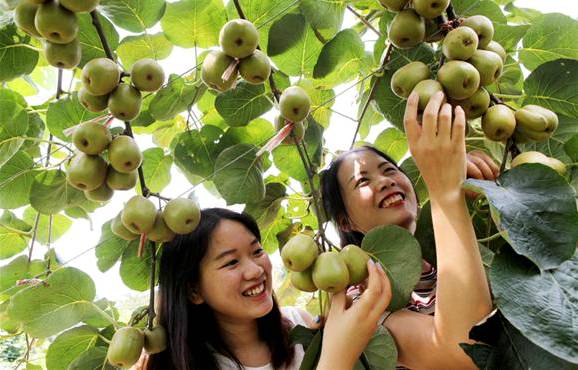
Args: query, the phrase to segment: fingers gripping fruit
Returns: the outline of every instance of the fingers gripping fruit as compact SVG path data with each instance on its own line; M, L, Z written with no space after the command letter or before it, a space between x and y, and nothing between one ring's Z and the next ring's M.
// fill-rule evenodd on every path
M401 49L411 48L424 41L425 35L425 20L417 14L413 9L406 9L398 13L389 25L388 30L388 37L395 46Z
M157 211L153 203L148 199L140 195L136 195L127 202L122 212L121 219L124 226L130 231L138 234L149 233L152 229L154 225Z
M168 227L177 234L187 234L191 232L196 228L200 221L201 215L199 206L196 201L186 198L175 198L167 203L163 211L163 218Z
M107 359L112 365L123 368L128 368L139 360L144 344L144 336L140 329L132 327L123 327L116 331L110 343L107 354Z
M101 124L94 122L86 122L78 126L74 132L72 138L72 140L77 149L78 149L86 154L95 155L102 153L109 145L113 139L108 128Z
M396 71L393 75L391 81L391 89L396 95L402 98L407 98L415 87L419 82L430 78L431 73L428 66L424 63L420 61L416 61L407 64Z
M556 129L558 125L558 118L556 114L550 110L536 105L527 105L515 112L516 125L516 136L522 142L531 140L540 141L548 139Z
M314 240L311 236L301 233L291 238L284 246L281 251L281 257L286 268L295 272L300 272L305 270L313 264L318 255L318 247Z
M334 293L340 292L346 288L349 282L349 274L347 266L341 255L338 252L332 251L321 253L317 258L313 266L312 278L315 285L318 288L327 292Z
M143 157L141 151L133 138L126 135L120 135L113 139L108 148L108 153L110 165L117 171L123 173L128 173L134 171L141 165Z
M540 152L534 151L530 151L521 153L514 158L511 163L511 168L513 168L526 163L537 163L545 165L557 171L560 175L564 176L566 172L566 167L564 163L555 158L549 157Z
M496 105L489 108L483 117L482 122L482 128L487 138L496 141L503 141L509 138L513 134L516 127L516 120L514 114L511 109L504 105Z
M309 96L304 89L298 86L292 86L284 90L279 101L279 107L281 115L286 119L292 122L301 122L306 118L310 111L311 103Z
M147 353L152 354L158 353L164 351L167 346L167 341L166 332L163 326L158 325L150 329L146 328L143 330L144 338L144 348Z
M342 249L340 253L347 267L349 274L349 285L357 284L365 280L368 276L367 263L370 258L368 254L359 247L351 244L346 246Z
M311 266L305 270L300 272L296 272L292 271L290 273L290 280L293 286L298 289L305 292L313 292L317 291L317 287L315 285L313 281L312 276L313 267Z
M254 53L259 42L259 33L255 26L249 21L242 19L235 19L226 23L220 31L219 40L220 45L223 50L228 56L241 59L249 56Z

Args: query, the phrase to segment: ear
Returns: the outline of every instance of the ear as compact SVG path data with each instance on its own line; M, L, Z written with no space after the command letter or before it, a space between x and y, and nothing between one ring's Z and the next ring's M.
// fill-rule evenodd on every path
M192 303L196 305L199 305L204 303L204 300L202 296L199 292L197 288L191 288L193 287L189 288L189 299L191 302Z

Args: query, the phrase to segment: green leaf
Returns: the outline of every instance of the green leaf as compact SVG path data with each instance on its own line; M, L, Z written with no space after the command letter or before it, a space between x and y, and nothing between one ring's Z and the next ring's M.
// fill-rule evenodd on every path
M176 2L167 4L167 8L165 14L161 20L162 28L167 38L174 44L181 47L190 48L195 46L203 48L207 48L218 44L218 37L220 30L226 21L226 15L224 5L221 0L183 0Z
M262 243L265 250L268 254L274 253L282 245L288 240L282 236L289 230L292 229L292 220L287 218L282 207L278 212L277 216L273 222L267 227L261 229Z
M578 134L578 120L575 118L570 118L562 116L559 116L559 123L558 127L553 134L548 140L540 142L531 142L519 147L521 147L523 151L539 151L550 157L554 157L566 162L574 162L578 161L578 157L573 157L570 154L572 150L578 150L577 140L572 143L570 139L574 136Z
M304 165L294 144L290 145L281 145L274 149L272 153L275 166L280 170L291 177L301 182L306 182L308 178ZM308 119L308 124L304 139L309 157L313 162L314 167L319 166L320 153L318 153L322 148L323 132L321 126L311 119ZM312 169L315 173L315 168Z
M59 239L69 230L72 225L72 220L62 214L42 215L41 213L39 220L36 236L36 241L46 245L48 244L48 236L50 221L50 217L52 217L50 240L52 244ZM35 219L38 212L31 207L25 209L23 217L24 221L30 225L34 225Z
M185 79L174 74L169 77L169 83L155 94L149 106L149 113L157 120L163 121L171 119L181 112L186 110L190 105L195 103L203 95L206 90L205 85L199 82L193 84L185 81Z
M565 143L564 148L564 149L566 153L574 162L578 162L578 133L575 135L569 140Z
M28 115L25 109L27 103L21 104L23 98L18 94L8 89L0 89L0 166L6 163L20 148L24 142L21 137L26 135L29 127L29 120Z
M460 17L464 17L474 15L482 15L486 16L491 19L493 23L501 23L505 24L507 20L500 8L494 1L488 0L452 0L452 4L456 13Z
M50 103L46 116L46 124L51 134L64 141L70 142L72 137L64 135L63 131L82 122L92 119L100 115L100 114L90 112L84 108L78 99L77 92L74 93L56 101Z
M148 243L145 246L142 257L137 257L138 246L139 248L138 242L133 242L123 251L120 268L120 275L123 282L130 289L138 291L146 291L150 285L150 274L152 259Z
M572 258L564 262L557 268L541 272L533 266L531 262L516 254L508 248L495 256L489 276L496 305L512 325L534 344L556 356L578 365L578 326L573 324L575 322L578 304L578 292L576 288L576 274L578 274L578 255L574 254ZM562 231L556 231L559 236Z
M68 365L90 348L94 347L99 335L98 331L94 328L89 326L79 326L66 331L57 336L47 349L46 356L46 365L48 370L64 370L68 369Z
M388 330L381 325L378 325L377 329L363 352L367 359L371 369L380 370L390 370L396 368L398 353L394 339ZM355 370L365 370L365 368L359 360L356 365Z
M81 68L89 61L96 58L103 58L107 57L97 32L93 25L91 16L87 13L77 13L76 15L78 19L79 27L78 38L81 44L82 54L81 60L79 67ZM113 24L105 17L99 14L98 16L108 43L112 50L117 50L119 43L119 36Z
M16 285L18 280L31 278L45 271L45 266L44 261L38 260L33 260L29 263L26 255L22 255L13 259L7 264L0 267L0 302L4 301L17 292L25 288L25 286L20 286Z
M320 329L313 337L311 341L304 354L302 362L300 366L300 370L315 370L321 353L321 349L323 333Z
M289 76L310 76L312 73L320 53L323 45L316 37L314 32L305 19L301 14L287 14L272 24L269 34L268 46L267 53L279 69ZM286 31L291 29L291 33Z
M107 354L107 349L104 347L92 347L86 351L78 357L69 365L68 370L112 370L117 369L108 363L106 358Z
M332 38L341 28L343 21L346 5L346 1L342 0L302 0L300 3L300 10L310 24L323 38L328 39Z
M138 247L138 239L132 242L127 241L113 234L110 227L111 221L109 220L102 225L100 239L95 249L95 253L97 260L97 264L98 268L101 272L105 272L112 268L121 257L130 244L136 244Z
M6 25L0 25L0 64L3 68L0 68L0 81L9 81L26 74L30 74L34 69L38 61L39 56L38 52L30 48L30 36L25 36L21 33L17 32L17 27L11 23Z
M357 33L352 29L346 29L336 34L334 38L324 45L314 68L313 77L317 79L326 79L331 81L335 85L347 82L353 80L360 72L360 68L365 57L365 51L363 42Z
M374 143L375 147L391 157L396 162L400 161L406 154L408 150L408 145L406 135L401 131L395 128L388 128L380 133L376 139Z
M161 18L165 12L166 4L164 0L101 0L99 9L118 26L132 32L142 32L156 24Z
M376 227L367 233L362 241L361 248L377 258L385 268L391 283L392 289L392 298L387 310L392 312L404 308L410 300L411 293L421 277L422 265L422 259L419 242L405 229L395 225L389 225Z
M30 205L39 212L45 214L54 214L59 212L68 207L76 205L85 199L83 192L74 188L67 182L65 173L60 170L47 170L40 173L36 176L31 187L30 198Z
M104 328L111 325L110 319L105 319L101 312L95 311L91 314L88 314L82 321L86 324L96 328ZM94 301L95 305L115 320L118 320L119 314L118 310L114 306L114 302L110 301L106 298L102 298L95 302Z
M336 93L331 89L325 89L321 86L316 85L312 79L302 79L296 84L305 90L311 99L311 111L310 115L314 120L325 128L329 126L332 113L331 109L335 102Z
M531 25L517 25L495 24L494 29L495 33L494 34L493 40L499 43L507 50L512 50L516 49L520 41L528 31Z
M274 136L275 130L272 124L268 121L261 118L257 118L249 123L248 125L241 127L229 127L221 139L220 144L226 147L241 143L252 144L259 147L263 145Z
M418 217L414 236L419 242L423 259L434 266L437 266L437 257L435 245L435 238L431 210L431 203L428 201L422 205Z
M175 164L180 168L190 181L196 176L207 178L212 175L215 161L220 152L221 147L217 144L224 131L212 125L205 125L199 130L193 130L182 133L173 140L174 144L173 155Z
M0 169L0 208L7 209L11 209L18 208L29 203L29 197L30 189L34 180L34 163L28 154L19 151L6 163Z
M172 53L173 45L168 41L163 33L159 33L150 35L145 33L137 36L126 36L120 43L117 52L126 69L130 69L135 62L141 59L150 58L157 60L161 60L166 58Z
M143 152L144 159L143 160L143 171L146 185L150 191L158 193L162 191L170 182L171 178L170 171L173 161L171 156L164 155L163 149L157 147L155 148L149 148Z
M578 97L575 88L578 84L578 60L564 59L557 60L548 62L541 65L532 72L525 81L524 86L526 97L523 104L536 104L552 110L562 115L569 117L578 118Z
M284 198L286 194L286 190L285 185L276 182L266 183L265 190L265 197L261 200L257 202L249 202L244 209L243 212L252 216L257 222L261 229L265 229L275 221L281 207L281 202Z
M525 164L514 168L500 175L496 182L471 179L466 180L465 187L470 190L483 192L490 204L492 211L492 216L501 233L512 246L516 252L528 258L541 269L548 269L555 268L571 257L575 252L578 235L578 217L574 197L574 191L565 180L556 172L550 168L540 164Z
M237 144L224 150L217 158L215 164L215 172L213 180L219 192L228 204L257 202L263 199L265 195L265 185L262 176L262 157L256 157L257 147L249 144Z
M578 47L575 42L578 38L578 21L568 16L557 13L545 14L531 22L531 26L523 38L523 46L519 51L519 58L526 68L532 71L542 64L554 60L564 58L578 59ZM560 80L561 83L565 78Z
M236 88L220 94L216 98L215 103L215 107L217 111L225 120L228 125L234 127L245 126L251 121L269 111L273 105L265 93L265 88L263 84L255 85L242 81L236 87Z
M87 313L91 312L93 306L92 302L95 296L95 285L89 275L73 267L65 267L55 271L44 281L48 284L41 284L25 288L12 297L8 312L11 317L22 322L25 330L29 335L40 338L45 338L58 333L80 322Z

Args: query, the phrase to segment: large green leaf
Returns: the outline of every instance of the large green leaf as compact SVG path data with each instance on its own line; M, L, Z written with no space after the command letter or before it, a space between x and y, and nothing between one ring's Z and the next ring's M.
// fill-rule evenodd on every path
M249 123L248 125L241 127L229 127L221 139L221 144L227 147L240 143L252 144L259 147L265 144L268 140L274 136L275 130L272 124L268 121L262 118L257 118Z
M226 21L226 15L224 5L221 0L183 0L176 2L167 4L167 8L165 14L161 20L162 29L169 40L174 44L181 47L190 48L196 46L203 48L213 46L218 44L218 37L220 30Z
M150 103L149 112L154 119L159 120L169 120L181 112L187 110L188 107L196 102L203 95L206 90L205 85L199 82L195 84L185 81L185 79L176 75L170 75L168 84L157 92Z
M578 84L578 60L564 59L557 60L548 62L541 65L532 72L525 81L524 86L526 96L524 100L524 104L536 104L550 109L562 115L569 117L578 118L578 96L575 88Z
M573 257L554 269L540 272L531 262L516 254L508 248L495 256L489 276L496 305L510 322L531 342L554 355L578 365L578 325L574 325L578 314L578 292L576 288L576 277L578 273L578 256L575 252Z
M0 169L0 208L7 209L11 209L18 208L24 205L28 204L30 189L34 180L34 163L28 154L19 151L6 163Z
M420 245L423 259L424 259L435 267L437 264L437 258L435 242L435 238L433 226L433 222L431 212L431 204L429 201L424 204L421 207L417 221L416 228L414 236L418 241Z
M79 326L59 334L50 345L46 353L46 365L48 370L64 370L68 369L68 365L89 349L94 347L99 337L98 331L92 327L88 326Z
M300 3L300 10L312 27L325 39L331 39L341 28L343 21L346 5L346 1L342 0L302 0Z
M578 38L578 21L566 15L555 13L550 14L545 14L531 22L531 26L523 38L523 46L519 51L519 57L521 61L527 69L533 70L542 64L546 62L562 58L567 58L578 59L578 47L575 42ZM566 79L562 79L558 82L561 82Z
M51 134L62 140L70 142L71 138L63 133L64 130L80 123L97 117L99 114L90 112L84 108L78 99L77 92L74 93L56 101L50 103L46 116L46 124Z
M29 263L26 255L20 255L12 260L7 264L0 267L0 301L3 301L7 299L18 291L24 289L24 286L16 284L18 280L31 278L45 271L45 265L44 261L38 260L33 260Z
M2 25L0 23L0 64L3 68L0 68L0 81L9 81L23 75L31 73L38 62L39 54L38 52L30 48L30 36L22 36L22 33L17 32L17 28L13 23Z
M224 150L217 158L215 164L215 174L213 180L219 192L228 204L257 202L263 199L265 195L265 187L262 175L262 157L256 157L257 147L249 144L237 144Z
M132 32L142 32L156 24L161 18L165 12L166 4L164 0L101 0L100 4L100 8L104 14L114 22L118 26Z
M488 0L452 0L452 4L454 9L458 16L463 17L474 15L482 15L486 16L491 19L495 23L506 23L506 18L502 12L499 6L494 1Z
M394 339L388 330L382 326L380 324L370 340L363 352L372 370L391 370L396 368L398 353ZM365 370L364 366L359 360L354 369L357 370Z
M39 220L36 236L36 241L43 244L48 244L49 237L49 229L50 231L50 242L53 243L59 239L69 230L72 225L72 220L62 214L45 215L41 214ZM35 219L38 213L33 207L29 207L24 210L23 220L30 225L34 225Z
M45 214L54 214L59 212L66 208L79 204L85 199L83 192L71 186L66 179L66 174L60 170L47 170L37 174L31 187L30 198L30 205L39 212Z
M375 147L391 157L394 161L398 162L405 156L408 150L408 145L406 135L401 131L395 128L388 128L380 133L376 139L374 143Z
M95 253L97 260L97 264L98 268L101 272L105 272L114 266L128 247L130 242L123 239L113 234L110 227L112 221L107 221L102 226L100 239L95 249ZM131 244L138 244L138 239Z
M410 299L411 293L420 279L422 268L422 259L420 246L417 240L405 229L395 225L387 225L374 228L366 234L362 242L361 248L379 259L388 274L392 289L392 298L387 310L392 312L404 308L408 303Z
M360 69L365 58L365 51L363 42L357 33L352 29L346 29L341 31L332 39L324 45L314 68L313 77L317 79L323 79L331 82L331 85L336 85L347 82L352 80L361 72Z
M218 142L224 131L212 125L205 125L199 130L193 130L182 133L173 140L174 144L173 155L175 164L180 168L190 181L196 183L194 177L208 178L212 175L215 161L220 152L220 148Z
M149 242L145 247L142 257L138 257L137 252L139 247L138 243L130 243L128 247L123 251L119 272L123 283L130 289L138 291L146 291L150 285L150 273L152 261L152 256L150 252Z
M109 327L111 323L109 319L105 318L101 313L95 310L92 314L88 314L88 315L84 317L83 322L92 327L97 328L102 328ZM114 306L114 302L110 301L106 298L102 298L97 301L93 303L108 315L118 321L119 316L119 312Z
M90 15L86 13L77 13L79 24L79 29L78 38L80 42L82 50L82 55L79 67L82 67L89 61L96 58L104 58L106 55L101 41L95 28L92 23L92 19ZM119 44L119 36L113 24L108 19L101 15L98 16L108 43L112 50L116 50Z
M69 365L68 370L112 370L117 369L108 362L106 358L107 354L107 349L104 347L92 347L84 352L78 357Z
M170 182L171 178L170 171L173 160L171 156L165 155L163 149L156 147L154 148L149 148L143 152L143 171L146 185L150 191L158 193L162 191Z
M577 367L545 351L531 342L506 320L499 310L482 324L474 327L469 338L481 342L477 344L459 344L481 370L499 370L504 369L515 370L542 369L575 370Z
M45 338L58 333L80 322L87 313L91 312L95 295L95 285L89 275L73 267L65 267L55 271L45 280L46 284L40 284L28 287L15 294L11 299L11 303L8 310L10 317L22 322L27 333L34 337Z
M517 25L495 24L494 27L495 32L494 35L493 40L499 43L507 50L511 50L516 49L520 41L524 36L527 32L530 27L529 25Z
M273 106L266 94L264 84L255 85L242 81L237 85L235 89L230 90L217 96L215 102L215 107L217 111L225 120L227 124L233 127L244 126L254 119L269 111Z
M311 105L310 116L318 123L325 128L329 126L332 113L331 109L335 102L336 95L333 89L324 89L323 83L319 85L310 79L302 79L296 84L303 88L311 99Z
M470 190L474 190L484 193L492 208L492 215L502 234L509 242L516 252L527 257L541 269L548 269L555 268L571 257L575 252L578 235L578 215L574 198L574 191L564 179L556 172L550 168L540 164L525 164L514 168L500 175L496 182L471 179L466 180L465 187Z
M26 136L29 126L29 117L25 109L26 103L22 104L22 97L17 93L7 89L0 89L0 166L6 163L20 148L25 141L21 137Z
M172 53L173 45L168 41L163 33L159 33L150 35L145 33L137 36L126 36L120 43L117 52L125 68L128 69L137 61L144 58L151 58L157 60L165 59Z
M261 242L265 250L269 254L271 254L278 250L288 239L287 236L283 237L287 231L292 229L292 225L294 225L290 219L286 217L286 213L282 207L278 212L276 218L269 226L262 229L261 230L262 241Z
M284 198L286 194L286 188L282 183L272 182L265 185L265 196L261 201L247 203L243 212L252 216L257 222L260 228L265 229L274 222L277 217L281 206L281 202Z
M290 76L310 76L312 73L320 53L323 45L316 37L313 30L308 24L304 16L300 14L287 14L273 24L269 32L269 36L267 53L272 59L277 67L286 74ZM291 33L286 31L291 29Z
M5 259L13 256L19 253L27 247L28 241L31 236L32 225L22 220L18 219L12 212L5 210L0 218L0 259Z

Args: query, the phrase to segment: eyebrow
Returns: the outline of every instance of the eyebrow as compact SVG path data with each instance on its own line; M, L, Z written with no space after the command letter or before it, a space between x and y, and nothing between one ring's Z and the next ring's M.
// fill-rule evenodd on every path
M393 165L390 162L386 161L382 162L377 166L377 168L378 170L382 168L383 166L388 165ZM349 183L355 178L356 174L354 174L348 181L347 183ZM360 171L359 174L367 174L367 171Z
M221 253L213 259L216 261L221 259L229 255L233 254L238 250L235 248L231 249L229 249ZM258 244L259 242L256 237L251 243L251 245Z

